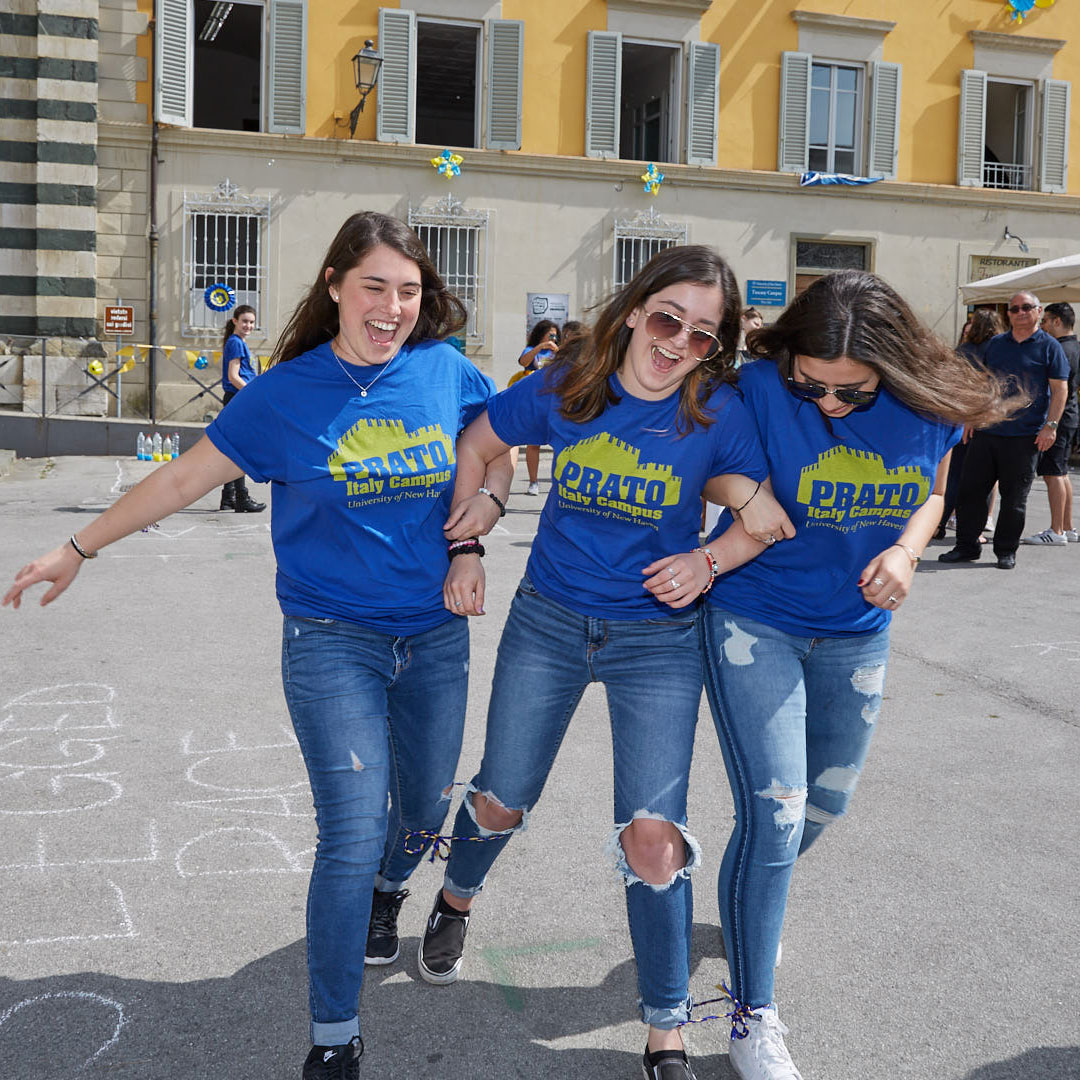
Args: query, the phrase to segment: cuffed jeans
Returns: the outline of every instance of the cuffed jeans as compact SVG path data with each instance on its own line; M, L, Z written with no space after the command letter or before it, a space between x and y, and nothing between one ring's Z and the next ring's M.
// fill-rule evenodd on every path
M661 1028L673 1028L689 1017L688 994L692 897L689 872L700 863L700 849L686 828L686 795L702 682L697 617L690 612L657 619L616 621L581 615L545 597L525 577L516 593L500 642L489 707L484 756L457 816L444 885L449 893L467 899L482 889L486 874L514 832L527 826L529 813L537 803L575 709L588 683L603 682L607 696L614 751L614 831L608 848L625 883L630 930L636 959L643 1021ZM686 863L669 882L657 886L642 881L628 865L620 841L621 832L635 819L645 817L671 822L685 838ZM496 834L478 826L470 796L478 791L506 809L524 811L519 827Z
M845 813L863 767L880 708L888 655L888 631L845 637L799 637L707 603L703 619L706 686L734 800L735 826L722 860L718 883L719 903L733 993L740 1002L755 1009L772 1003L774 968L795 859L821 834L825 826Z
M373 888L399 889L415 868L429 843L405 845L407 831L439 832L445 818L463 736L468 676L468 630L466 620L455 618L430 631L406 638L380 633L346 622L285 616L281 665L285 696L311 784L319 836L307 903L307 942L312 1042L318 1045L342 1045L359 1032L358 1006Z

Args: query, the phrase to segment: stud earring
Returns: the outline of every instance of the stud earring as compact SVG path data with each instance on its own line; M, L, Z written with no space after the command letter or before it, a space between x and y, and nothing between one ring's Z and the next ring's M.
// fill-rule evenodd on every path
M334 303L339 303L339 295L333 292L330 293L331 298Z

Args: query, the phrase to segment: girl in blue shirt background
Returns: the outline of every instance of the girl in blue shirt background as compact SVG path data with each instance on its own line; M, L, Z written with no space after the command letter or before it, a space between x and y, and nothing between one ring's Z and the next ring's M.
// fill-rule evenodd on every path
M918 558L940 520L949 453L963 424L986 425L1007 414L997 381L934 337L887 284L870 273L847 271L817 279L772 325L749 334L748 347L760 359L740 367L739 388L764 447L775 495L797 529L793 539L764 549L722 517L711 545L718 557L739 548L756 558L721 576L707 598L703 619L706 685L735 803L736 822L719 873L720 910L734 1002L730 1059L741 1080L799 1080L773 1000L773 975L794 861L846 810L864 763L881 705L887 659L889 621L908 594Z
M256 327L256 311L249 305L238 305L226 323L223 338L222 378L223 396L223 409L257 374L245 339ZM265 504L253 500L247 489L244 476L223 485L219 510L233 510L239 513L260 512L266 509Z
M739 328L740 295L733 274L714 251L698 246L670 248L654 257L601 311L591 331L572 338L546 367L500 394L462 436L456 500L473 493L488 463L519 443L546 443L553 447L553 479L527 566L502 633L490 699L483 761L458 812L444 884L420 947L420 974L431 983L452 983L461 967L468 913L495 859L535 806L579 700L589 682L604 684L610 715L614 756L615 826L608 847L623 881L637 968L642 1020L649 1026L643 1067L649 1080L693 1080L678 1027L688 1019L692 901L689 875L701 860L700 847L686 825L686 792L702 686L696 598L711 581L711 558L697 548L701 493L708 484L727 505L746 506L744 526L764 539L791 527L765 490L754 496L766 474L758 438L729 380ZM482 614L483 580L477 556L455 560L444 592L448 609ZM684 554L666 562L656 598L642 583L657 572L656 560L675 550ZM455 510L448 522L451 537L458 534Z

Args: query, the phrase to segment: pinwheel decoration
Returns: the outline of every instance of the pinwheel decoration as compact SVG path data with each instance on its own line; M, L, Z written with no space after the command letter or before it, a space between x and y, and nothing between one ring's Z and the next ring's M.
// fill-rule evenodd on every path
M448 180L460 175L461 171L460 167L464 159L459 155L452 152L447 148L438 156L429 160L437 172Z
M1019 24L1023 22L1025 16L1031 12L1033 8L1048 8L1054 4L1056 0L1005 0L1007 6L1011 12L1011 18Z
M96 359L90 361L87 368L90 375L96 377L102 375L104 372L104 367L101 361Z
M660 172L655 163L649 163L646 171L641 175L641 179L644 183L644 191L654 196L658 193L659 189L665 178L664 174Z
M235 291L225 283L216 283L206 288L204 295L204 300L207 307L215 311L226 311L232 308L236 303Z

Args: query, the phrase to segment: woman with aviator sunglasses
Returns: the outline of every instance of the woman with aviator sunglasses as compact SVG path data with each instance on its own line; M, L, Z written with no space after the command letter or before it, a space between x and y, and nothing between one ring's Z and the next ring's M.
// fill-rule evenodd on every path
M521 442L553 446L553 481L523 578L503 630L491 693L483 761L456 818L444 886L420 948L421 973L431 982L452 982L460 971L468 913L499 853L535 807L578 702L591 681L605 685L613 737L615 825L608 847L623 882L638 972L642 1019L649 1027L644 1067L649 1080L687 1080L692 1077L678 1028L689 1016L690 872L700 863L700 848L686 826L686 791L702 685L698 612L689 606L710 583L713 557L697 550L700 494L713 483L719 501L746 508L739 528L764 539L792 534L786 517L761 485L766 475L758 437L730 383L741 301L733 273L712 249L697 246L666 249L605 305L590 331L570 339L544 370L498 395L459 440L456 501L474 492L488 462ZM455 557L445 590L447 608L469 615L483 614L483 575L477 555ZM643 580L658 573L656 560L670 551L659 585L643 589ZM447 523L453 538L456 509Z
M751 333L747 346L760 359L739 368L739 388L764 446L777 499L796 526L796 536L720 577L708 595L703 618L707 690L734 798L736 821L719 873L720 910L734 1001L730 1059L741 1080L799 1080L773 1000L773 976L794 860L845 812L866 757L883 695L890 617L906 598L920 554L939 522L949 455L963 424L985 425L1006 413L998 383L931 335L889 285L870 273L847 271L820 278L790 304L774 325ZM727 543L751 555L762 548L724 516L709 546Z

